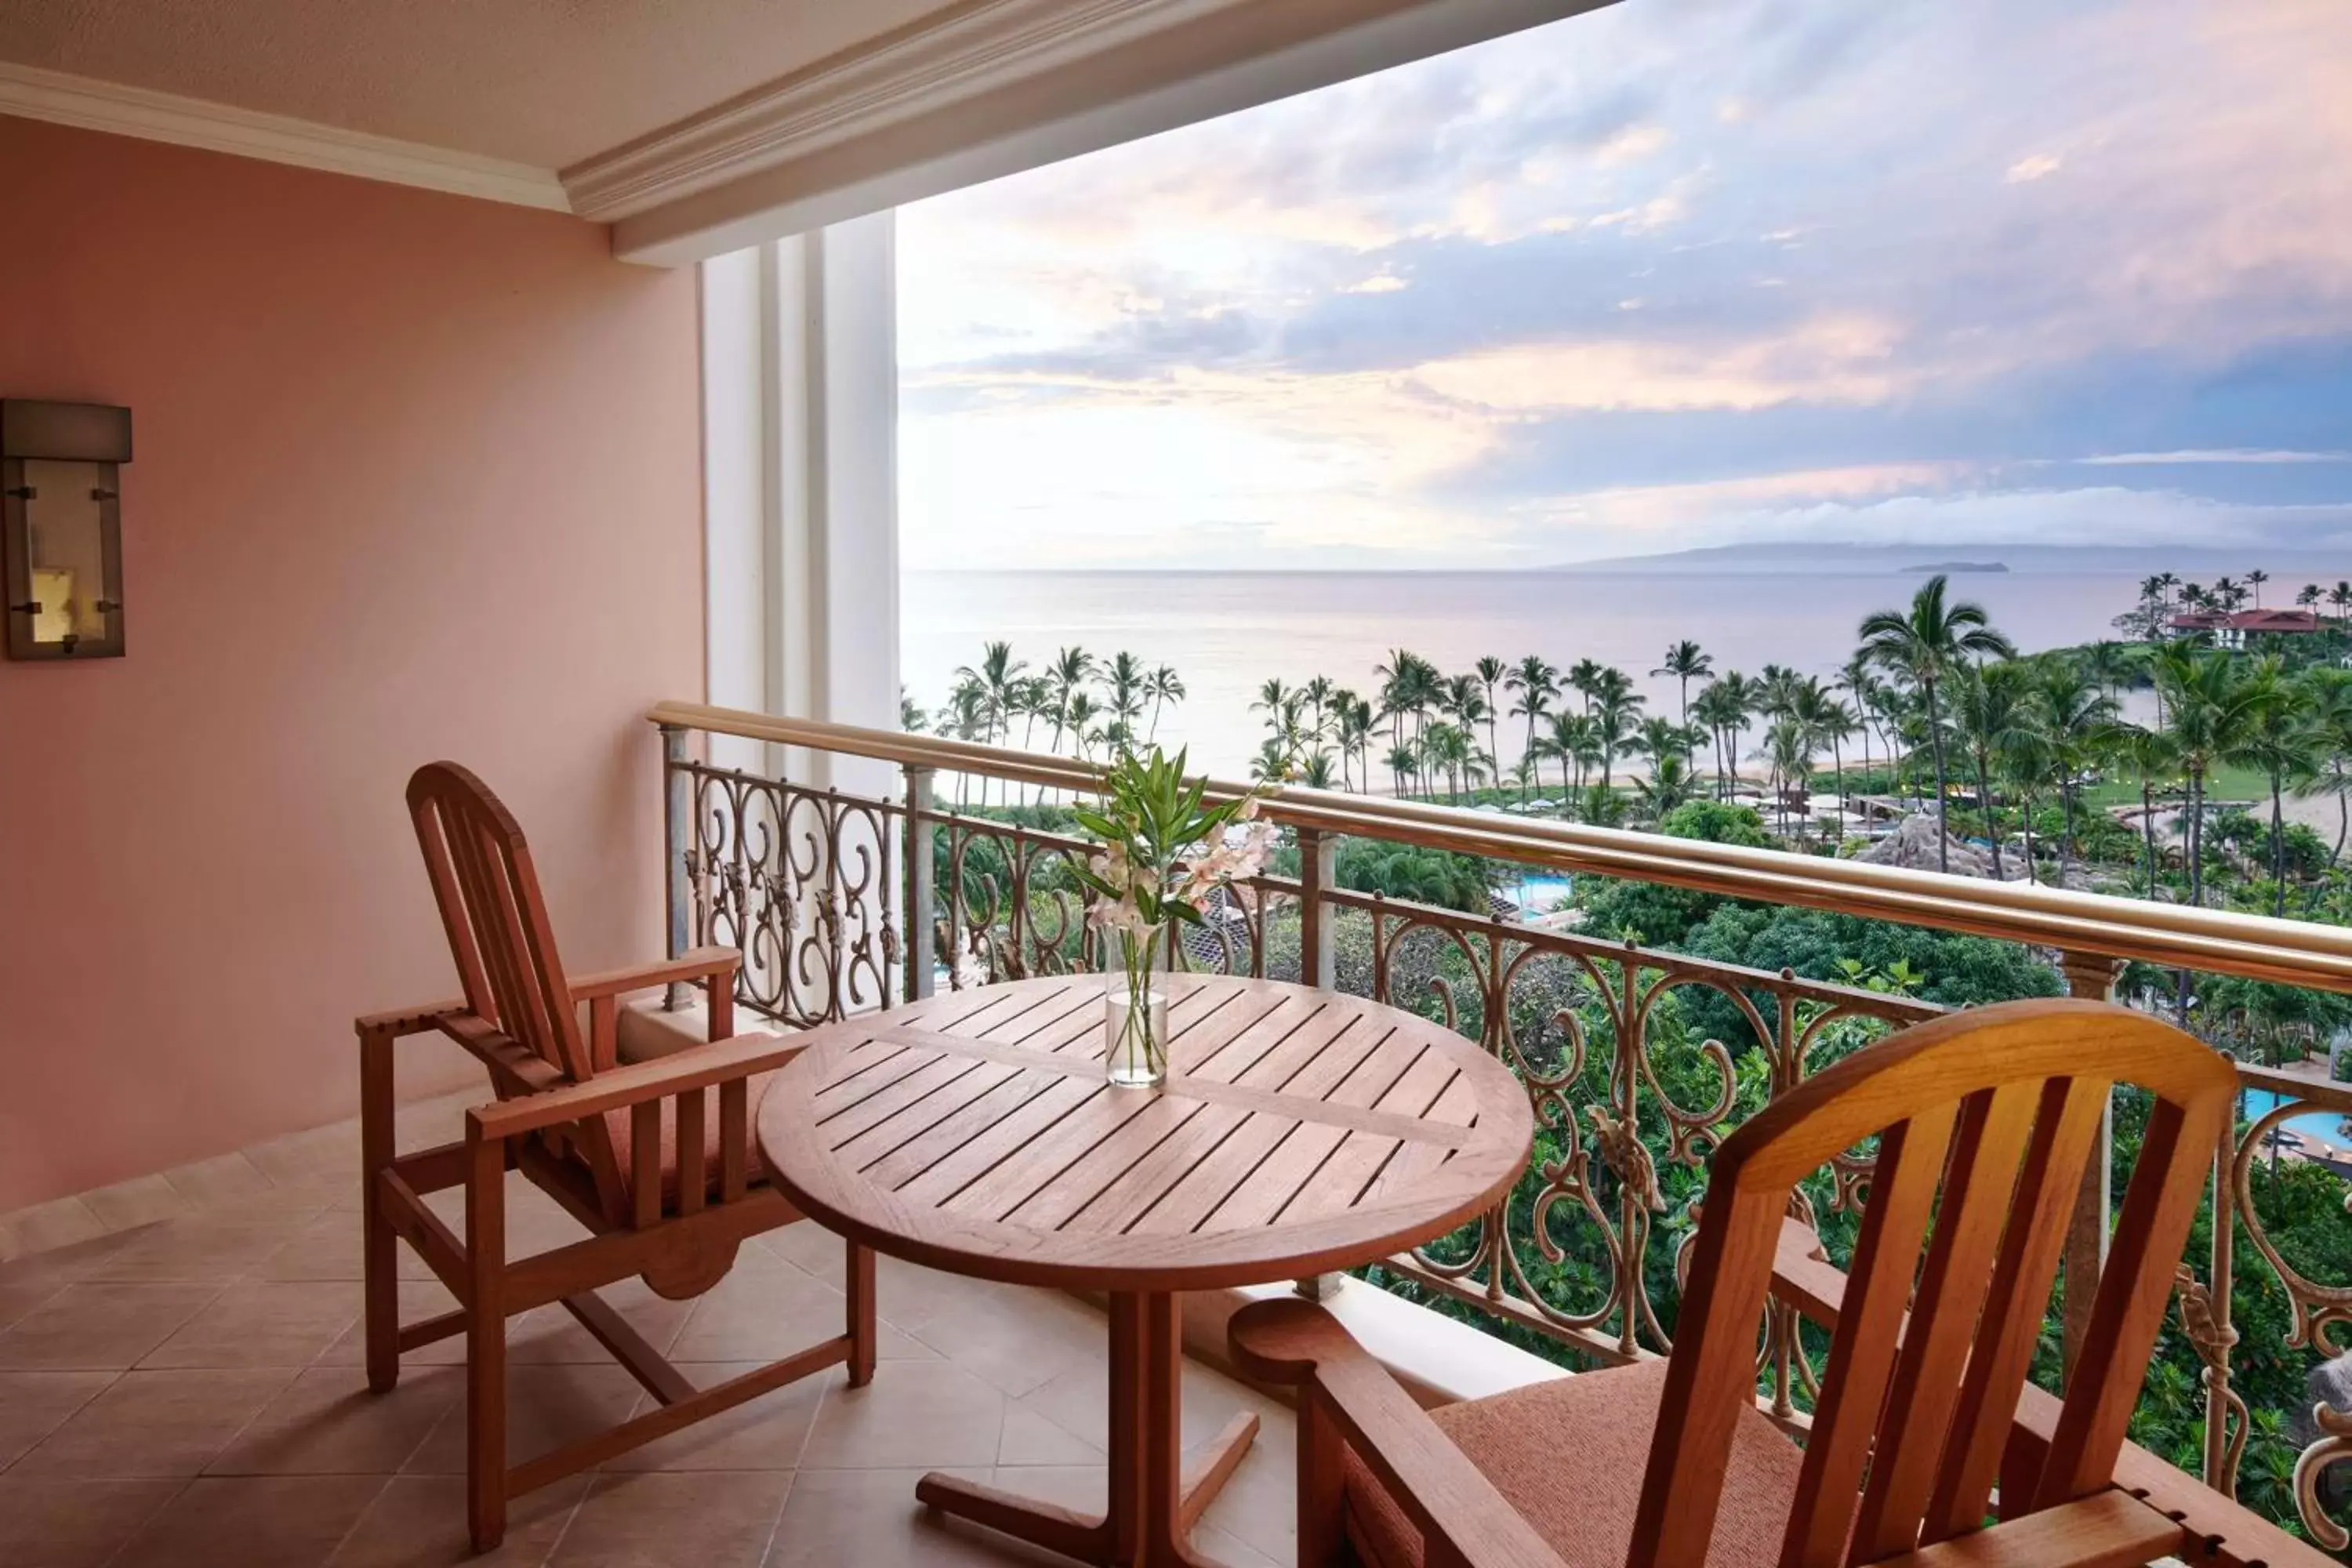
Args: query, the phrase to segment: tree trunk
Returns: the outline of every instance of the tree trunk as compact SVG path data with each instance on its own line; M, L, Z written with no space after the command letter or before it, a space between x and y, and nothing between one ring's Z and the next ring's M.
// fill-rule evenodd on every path
M2273 809L2271 827L2272 847L2272 870L2273 881L2273 917L2284 918L2285 904L2284 869L2283 777L2274 772L2270 777Z
M2153 826L2152 783L2144 774L2142 790L2143 808L2143 834L2146 855L2147 897L2153 900L2156 895L2158 871L2157 856Z
M2039 885L2033 849L2033 829L2032 826L2033 800L2030 793L2021 795L2021 803L2023 828L2024 869L2029 885Z
M2000 837L1993 814L1993 797L1989 784L1988 762L1984 752L1971 749L1979 789L1980 808L1991 850L1995 880L2005 880Z
M1933 681L1923 681L1922 686L1927 704L1930 743L1933 757L1937 795L1936 817L1938 832L1938 869L1948 873L1948 826L1947 814L1948 800L1945 754L1935 687ZM2029 847L2029 879L2032 875Z

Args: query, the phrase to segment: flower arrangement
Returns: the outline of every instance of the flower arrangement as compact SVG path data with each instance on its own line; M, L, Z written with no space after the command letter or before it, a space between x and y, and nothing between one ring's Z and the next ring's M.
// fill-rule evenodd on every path
M1157 747L1122 752L1105 775L1099 809L1076 809L1076 820L1102 841L1102 848L1076 874L1098 897L1087 919L1112 946L1112 982L1107 992L1109 1073L1115 1082L1154 1085L1166 1078L1166 1002L1152 984L1166 938L1173 924L1205 924L1202 905L1214 889L1258 875L1272 847L1274 826L1259 816L1260 796L1255 792L1229 801L1208 803L1202 781L1185 779L1185 752L1171 759Z

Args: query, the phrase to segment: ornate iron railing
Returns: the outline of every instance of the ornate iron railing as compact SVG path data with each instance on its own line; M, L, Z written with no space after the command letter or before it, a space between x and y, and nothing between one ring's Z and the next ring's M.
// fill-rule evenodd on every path
M1255 878L1171 958L1179 964L1334 986L1439 1017L1509 1063L1528 1087L1539 1126L1537 1157L1507 1203L1463 1233L1382 1266L1394 1279L1605 1363L1670 1350L1679 1258L1708 1153L1738 1121L1839 1057L1941 1007L1889 991L1833 984L1338 888L1332 872L1341 836L1394 838L1535 866L1624 876L2022 941L2044 950L2074 994L2109 995L2126 957L2352 992L2352 932L1921 874L1300 791L1280 791L1266 808L1297 842L1299 875ZM1074 861L1090 852L1086 840L939 805L932 788L941 768L1047 791L1086 790L1095 771L1066 759L672 704L657 711L667 755L671 942L726 942L744 951L739 1003L802 1026L954 986L1098 966ZM2215 1159L2213 1225L2204 1270L2180 1269L2178 1328L2203 1368L2202 1477L2234 1496L2255 1416L2232 1382L2240 1333L2231 1321L2242 1238L2290 1309L2283 1350L2336 1357L2352 1318L2352 1282L2313 1278L2325 1262L2286 1255L2263 1214L2275 1129L2302 1115L2352 1115L2352 1086L2246 1063L2246 1088L2274 1098ZM862 797L710 765L688 755L695 728L887 760L904 768L898 798ZM2291 1480L2295 1516L2313 1539L2336 1550L2347 1544L2329 1472L2352 1459L2352 1411L2310 1410ZM1774 1309L1759 1367L1775 1413L1801 1424L1816 1367L1795 1316ZM1857 1209L1871 1167L1863 1150L1822 1173L1803 1195L1828 1236ZM2095 1279L2105 1240L2109 1172L2102 1161L2085 1190L2068 1252L2067 1278ZM2068 1289L2063 1315L2070 1360L2089 1291Z

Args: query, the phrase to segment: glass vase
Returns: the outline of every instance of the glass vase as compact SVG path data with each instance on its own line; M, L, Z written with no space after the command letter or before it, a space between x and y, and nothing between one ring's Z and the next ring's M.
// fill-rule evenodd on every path
M1168 999L1159 984L1158 964L1164 949L1164 925L1139 933L1119 931L1111 934L1110 963L1106 978L1106 1068L1110 1082L1117 1087L1150 1088L1161 1086L1168 1077Z

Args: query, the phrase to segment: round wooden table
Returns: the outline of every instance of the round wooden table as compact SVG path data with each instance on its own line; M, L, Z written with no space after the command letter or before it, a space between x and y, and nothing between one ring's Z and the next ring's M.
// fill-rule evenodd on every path
M1087 974L979 987L819 1027L763 1097L758 1140L775 1184L813 1219L884 1253L944 1270L1009 1282L1106 1291L1110 1301L1110 1459L1108 1516L1092 1518L935 1474L917 1486L924 1502L1078 1560L1121 1568L1191 1565L1190 1529L1255 1438L1256 1417L1242 1415L1186 1468L1180 1440L1181 1319L1172 1292L1289 1279L1364 1264L1450 1232L1499 1202L1530 1155L1533 1120L1522 1087L1500 1062L1443 1026L1357 997L1284 984L1215 976L1171 975L1171 1079L1160 1089L1114 1089L1104 1076L1104 978Z

